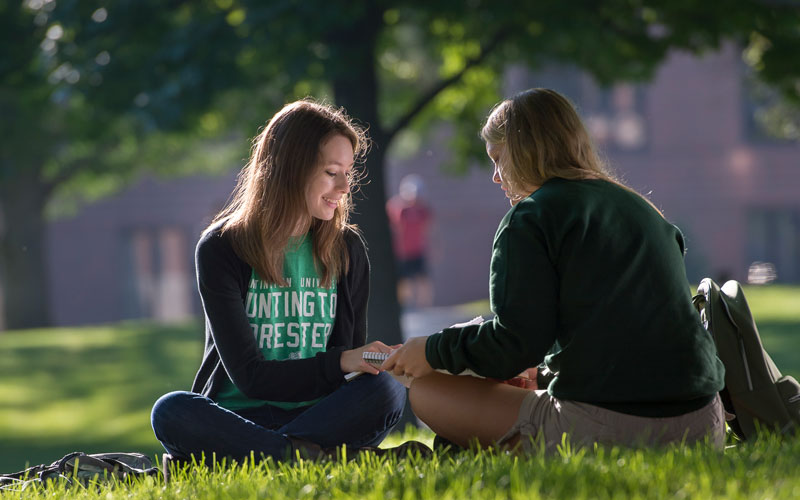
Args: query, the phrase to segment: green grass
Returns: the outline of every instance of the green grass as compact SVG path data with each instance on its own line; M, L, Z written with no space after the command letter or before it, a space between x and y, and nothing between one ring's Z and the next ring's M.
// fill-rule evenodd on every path
M794 287L782 285L773 285L761 287L748 286L743 289L758 327L764 346L784 375L791 375L800 380L800 287Z
M198 324L170 327L141 323L123 323L109 326L85 328L61 328L0 332L0 471L9 472L22 469L27 464L49 463L69 452L138 451L151 455L160 451L160 445L155 439L149 425L150 408L159 396L172 390L189 388L202 352L202 327Z
M522 458L502 453L469 452L423 459L412 457L400 459L363 456L350 463L337 462L278 464L271 462L213 469L189 467L176 471L168 486L157 477L121 484L109 484L87 488L59 485L48 489L5 493L3 499L83 498L100 500L109 498L150 499L218 498L231 499L284 498L369 499L536 499L540 498L591 499L657 499L662 498L791 499L800 497L800 477L797 473L800 460L800 439L781 441L769 436L755 442L718 452L703 446L676 446L665 449L632 450L598 448L578 451L566 448L554 457L535 454Z
M197 469L177 473L177 479L166 488L158 477L130 484L78 490L55 486L45 494L34 491L1 494L5 498L109 498L121 495L132 499L304 497L317 498L687 498L800 498L800 439L782 441L767 437L756 442L740 444L721 453L698 447L677 447L661 450L592 449L584 451L564 450L559 456L547 457L537 454L523 458L502 454L468 452L426 460L361 458L353 463L303 463L292 465L270 463L214 470ZM48 463L70 452L139 451L153 456L162 451L149 426L149 412L153 402L164 392L189 388L202 351L202 328L199 323L168 327L144 323L125 323L100 327L43 329L0 333L0 472L13 472L29 464ZM756 317L766 347L783 372L800 378L800 287L748 287L745 292ZM388 446L412 437L431 443L430 432L410 429L387 439Z

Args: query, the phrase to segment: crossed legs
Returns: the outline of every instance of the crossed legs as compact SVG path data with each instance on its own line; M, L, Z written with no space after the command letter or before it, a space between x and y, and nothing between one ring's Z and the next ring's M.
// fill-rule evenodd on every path
M521 436L506 436L515 424L525 437L541 438L548 451L556 451L565 433L570 437L571 444L581 446L596 442L616 446L658 446L674 443L692 443L709 439L714 448L722 448L724 437L724 412L718 397L698 410L672 417L644 417L620 413L587 403L551 398L543 391L536 392L488 380L465 376L457 376L436 373L414 380L411 386L409 397L414 412L437 434L462 447L467 447L476 440L483 447L495 445L503 437L503 446L516 447ZM518 418L524 403L524 421Z
M249 457L251 452L280 459L284 458L290 445L289 437L303 439L324 447L331 447L346 444L351 448L378 445L399 420L405 403L405 389L387 373L376 375L364 375L344 385L307 409L283 410L266 404L258 408L236 412L225 409L207 397L190 392L176 391L161 397L154 406L151 417L152 426L157 438L171 455L182 458L206 456L231 457L238 460Z
M414 413L437 434L462 447L468 447L475 439L483 447L492 446L507 433L517 420L522 401L531 391L498 382L474 377L449 375L436 372L412 381L409 393L409 399ZM513 446L517 442L511 441L509 445Z

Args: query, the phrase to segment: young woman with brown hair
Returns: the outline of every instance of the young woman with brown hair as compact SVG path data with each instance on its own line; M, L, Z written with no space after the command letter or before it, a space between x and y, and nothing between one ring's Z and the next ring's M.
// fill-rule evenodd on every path
M707 439L720 448L724 434L724 413L717 393L723 386L724 370L711 339L693 308L683 262L684 242L682 235L649 201L611 176L597 155L588 134L572 104L553 90L531 89L499 103L491 113L481 133L494 168L493 177L513 205L500 224L494 240L490 272L490 300L494 318L479 324L448 328L430 336L411 339L393 353L381 368L413 377L409 395L414 412L440 436L462 447L475 440L481 445L520 445L527 450L534 441L553 451L566 433L575 446L596 442L614 445L659 444ZM436 368L458 373L468 368L482 376L504 380L542 362L557 374L548 387L533 391L487 379L432 372Z
M151 419L156 436L174 458L225 456L240 460L250 456L282 459L297 450L305 456L318 456L324 449L345 444L351 449L377 446L399 419L406 399L404 387L362 360L363 351L390 352L382 342L366 344L369 265L364 243L353 225L347 222L351 211L350 190L358 175L357 165L366 153L368 141L363 131L340 110L305 99L289 104L275 114L254 141L250 160L240 174L233 198L201 236L196 252L197 281L205 316L206 334L203 358L190 392L180 391L164 395L154 406ZM345 384L345 374L355 371L369 373Z

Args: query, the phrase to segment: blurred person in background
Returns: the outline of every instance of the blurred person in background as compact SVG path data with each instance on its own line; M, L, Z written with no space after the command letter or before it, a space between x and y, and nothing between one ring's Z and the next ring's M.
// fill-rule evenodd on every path
M429 336L410 339L384 362L381 368L412 377L409 396L414 413L437 433L439 440L459 445L506 446L526 450L540 446L554 452L565 433L572 444L648 445L709 440L715 448L723 445L725 419L718 393L724 386L724 369L711 339L692 304L683 261L684 237L648 200L613 177L600 159L579 116L569 101L550 89L530 89L496 105L480 133L494 167L493 178L512 205L496 231L490 268L491 320L448 328ZM557 375L547 386L532 390L500 382L542 362ZM468 369L485 378L438 373L435 368L456 374Z
M251 158L240 174L233 198L204 232L196 248L197 280L205 317L206 332L203 358L190 391L170 392L157 401L152 411L152 428L170 456L181 459L217 456L243 460L251 456L284 459L298 452L306 458L332 454L330 448L345 444L351 449L374 449L399 420L405 403L404 388L386 373L381 373L362 359L363 351L387 352L391 349L379 341L366 344L369 264L365 246L355 226L347 222L352 209L349 189L357 179L357 163L363 159L369 142L363 130L351 122L343 111L305 99L289 104L275 114L253 143ZM345 384L345 374L356 371L368 373Z
M421 176L411 173L401 180L398 193L388 200L386 209L392 232L398 276L397 294L400 305L405 308L418 307L431 307L433 300L433 288L427 266L427 257L429 233L433 217L432 211L421 197L424 186Z

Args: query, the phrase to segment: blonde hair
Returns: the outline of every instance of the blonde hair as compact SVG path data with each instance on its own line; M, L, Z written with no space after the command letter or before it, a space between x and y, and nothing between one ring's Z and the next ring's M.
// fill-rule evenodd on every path
M500 103L494 107L481 131L481 138L488 143L505 145L507 161L502 165L502 172L510 187L540 186L550 178L583 179L588 175L610 180L612 176L596 152L589 135L574 108L568 100L556 92L548 89L535 88L520 93Z
M348 138L353 148L357 165L363 161L369 146L369 141L363 128L353 123L342 109L304 99L286 105L274 115L253 142L250 159L240 173L231 201L217 214L211 226L222 220L221 232L231 234L233 248L237 255L254 269L261 279L274 284L286 285L283 275L283 264L286 248L299 221L308 216L305 194L305 188L320 166L320 147L336 134ZM341 198L331 220L311 219L314 258L324 286L330 286L332 279L348 269L349 262L343 235L345 230L357 228L348 222L352 209L352 198L347 194ZM357 183L360 172L355 166L350 178L351 184Z
M569 100L554 90L533 87L497 104L490 113L480 133L481 138L488 144L502 145L505 149L505 158L498 167L511 192L515 194L529 194L534 186L540 186L553 177L574 180L591 178L609 181L643 198L655 209L660 212L648 199L626 185L613 174L598 154L588 133L576 110Z

